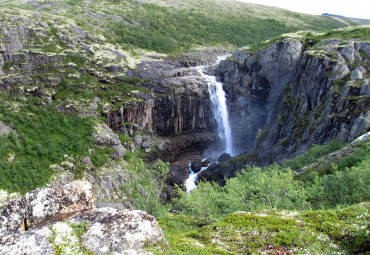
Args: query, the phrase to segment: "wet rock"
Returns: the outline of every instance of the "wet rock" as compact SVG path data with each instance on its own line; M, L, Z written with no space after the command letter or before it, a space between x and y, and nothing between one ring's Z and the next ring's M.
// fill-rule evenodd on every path
M83 241L83 245L98 255L112 253L123 253L134 250L139 251L143 248L146 243L155 244L159 242L167 243L167 242L163 235L162 231L154 217L143 211L131 211L127 210L121 211L111 208L100 208L77 215L70 219L69 222L76 223L84 221L89 222L89 227L87 231L82 237Z
M192 170L196 173L200 171L202 167L202 161L200 160L196 160L191 162L191 166Z
M231 157L230 154L224 153L218 158L218 162L220 162L220 163L228 160L232 158Z
M169 172L167 176L166 182L171 185L172 185L176 184L180 186L184 185L184 184L186 180L189 176L190 172L189 167L189 163L187 160L183 160L181 161L177 161L170 164L169 168Z
M212 163L211 158L209 158L205 160L202 160L201 165L203 167L207 167Z

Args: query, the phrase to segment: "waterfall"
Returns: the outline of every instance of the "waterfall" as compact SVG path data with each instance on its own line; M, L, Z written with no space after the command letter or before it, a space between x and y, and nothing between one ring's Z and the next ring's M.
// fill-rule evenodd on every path
M197 69L200 74L206 79L210 96L213 108L213 114L217 122L218 128L218 134L222 140L223 148L220 153L227 153L234 156L232 136L231 130L227 108L225 92L221 83L217 81L215 76L208 75L203 72L204 66L199 66ZM189 192L197 187L195 183L199 173L207 169L209 167L202 167L201 171L197 173L194 172L191 167L191 163L190 162L189 167L190 174L185 183L186 190L189 194ZM217 64L224 58L220 57L216 63Z
M213 113L218 125L218 135L221 137L224 147L221 153L225 152L231 155L234 155L232 137L226 101L225 91L223 89L222 83L218 82L215 76L206 75L200 67L198 70L202 76L206 79L208 85L208 89L210 94L210 98L213 106Z
M196 173L192 170L191 165L191 163L189 163L189 168L190 174L188 178L185 182L185 184L186 192L190 193L190 191L196 189L197 187L197 185L195 183L197 179L198 174L207 169L210 164L209 163L207 167L202 167L200 171Z

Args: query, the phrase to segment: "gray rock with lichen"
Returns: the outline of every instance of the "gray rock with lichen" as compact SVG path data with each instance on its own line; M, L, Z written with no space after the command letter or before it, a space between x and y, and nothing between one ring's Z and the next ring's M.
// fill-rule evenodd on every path
M93 208L95 199L92 190L91 184L85 181L75 181L60 188L56 187L46 188L40 188L27 193L20 199L13 201L5 207L0 208L0 217L1 221L0 230L0 244L5 243L12 235L21 233L25 230L45 225L52 221L62 220L76 213Z
M119 136L113 132L113 130L109 128L106 124L100 124L95 127L95 131L92 135L94 139L95 144L102 147L112 147L115 151L111 154L111 158L116 159L120 159L124 156L126 155L126 150L121 143Z
M5 125L6 124L1 121L0 122L0 135L8 135L10 134L12 130L9 126Z
M125 210L121 211L113 208L100 208L77 215L68 220L70 221L68 222L77 223L85 221L89 222L89 228L86 233L82 236L83 244L97 255L106 254L114 252L120 253L124 253L131 250L139 250L147 243L167 242L163 235L162 231L154 217L143 211L134 210L134 211Z
M351 73L350 79L354 81L357 80L362 79L363 77L362 72L361 74L360 70L356 69Z
M85 181L76 181L61 188L55 187L38 189L28 193L20 200L15 200L5 207L0 208L1 223L0 228L0 254L23 254L27 255L42 254L52 254L57 246L61 254L80 254L82 246L98 254L149 254L142 249L148 244L167 243L162 231L154 217L143 211L118 210L111 208L104 208L92 209L94 196L91 192L91 185ZM69 223L79 224L83 222L87 226L82 236L82 243ZM32 226L27 222L33 222Z

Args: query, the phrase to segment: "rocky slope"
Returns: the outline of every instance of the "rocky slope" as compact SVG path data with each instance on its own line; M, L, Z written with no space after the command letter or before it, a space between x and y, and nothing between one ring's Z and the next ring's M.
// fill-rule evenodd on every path
M159 243L168 244L154 217L142 211L119 210L111 208L104 208L94 209L95 200L91 184L81 181L76 181L61 188L54 187L38 189L27 194L19 200L14 201L4 207L0 208L0 231L1 235L0 242L0 254L51 254L55 253L62 254L85 254L89 251L95 254L148 254L142 248Z

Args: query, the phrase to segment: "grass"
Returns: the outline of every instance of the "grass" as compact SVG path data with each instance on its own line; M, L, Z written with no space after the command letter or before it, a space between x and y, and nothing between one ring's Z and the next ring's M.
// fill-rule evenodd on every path
M290 168L293 170L298 170L301 168L314 162L319 158L344 147L344 145L337 140L335 140L330 143L326 145L314 145L307 151L301 155L297 156L293 159L288 160L284 160L283 164L282 165L283 168Z
M53 106L45 107L38 107L30 103L20 107L18 111L11 110L9 106L0 108L0 119L5 123L12 126L16 133L6 136L0 136L0 188L12 192L19 192L23 193L41 186L45 185L54 172L48 166L61 162L66 155L73 155L75 156L88 155L88 148L93 148L92 139L90 134L92 133L93 119L84 119L58 112ZM15 157L12 161L8 160L11 154Z

